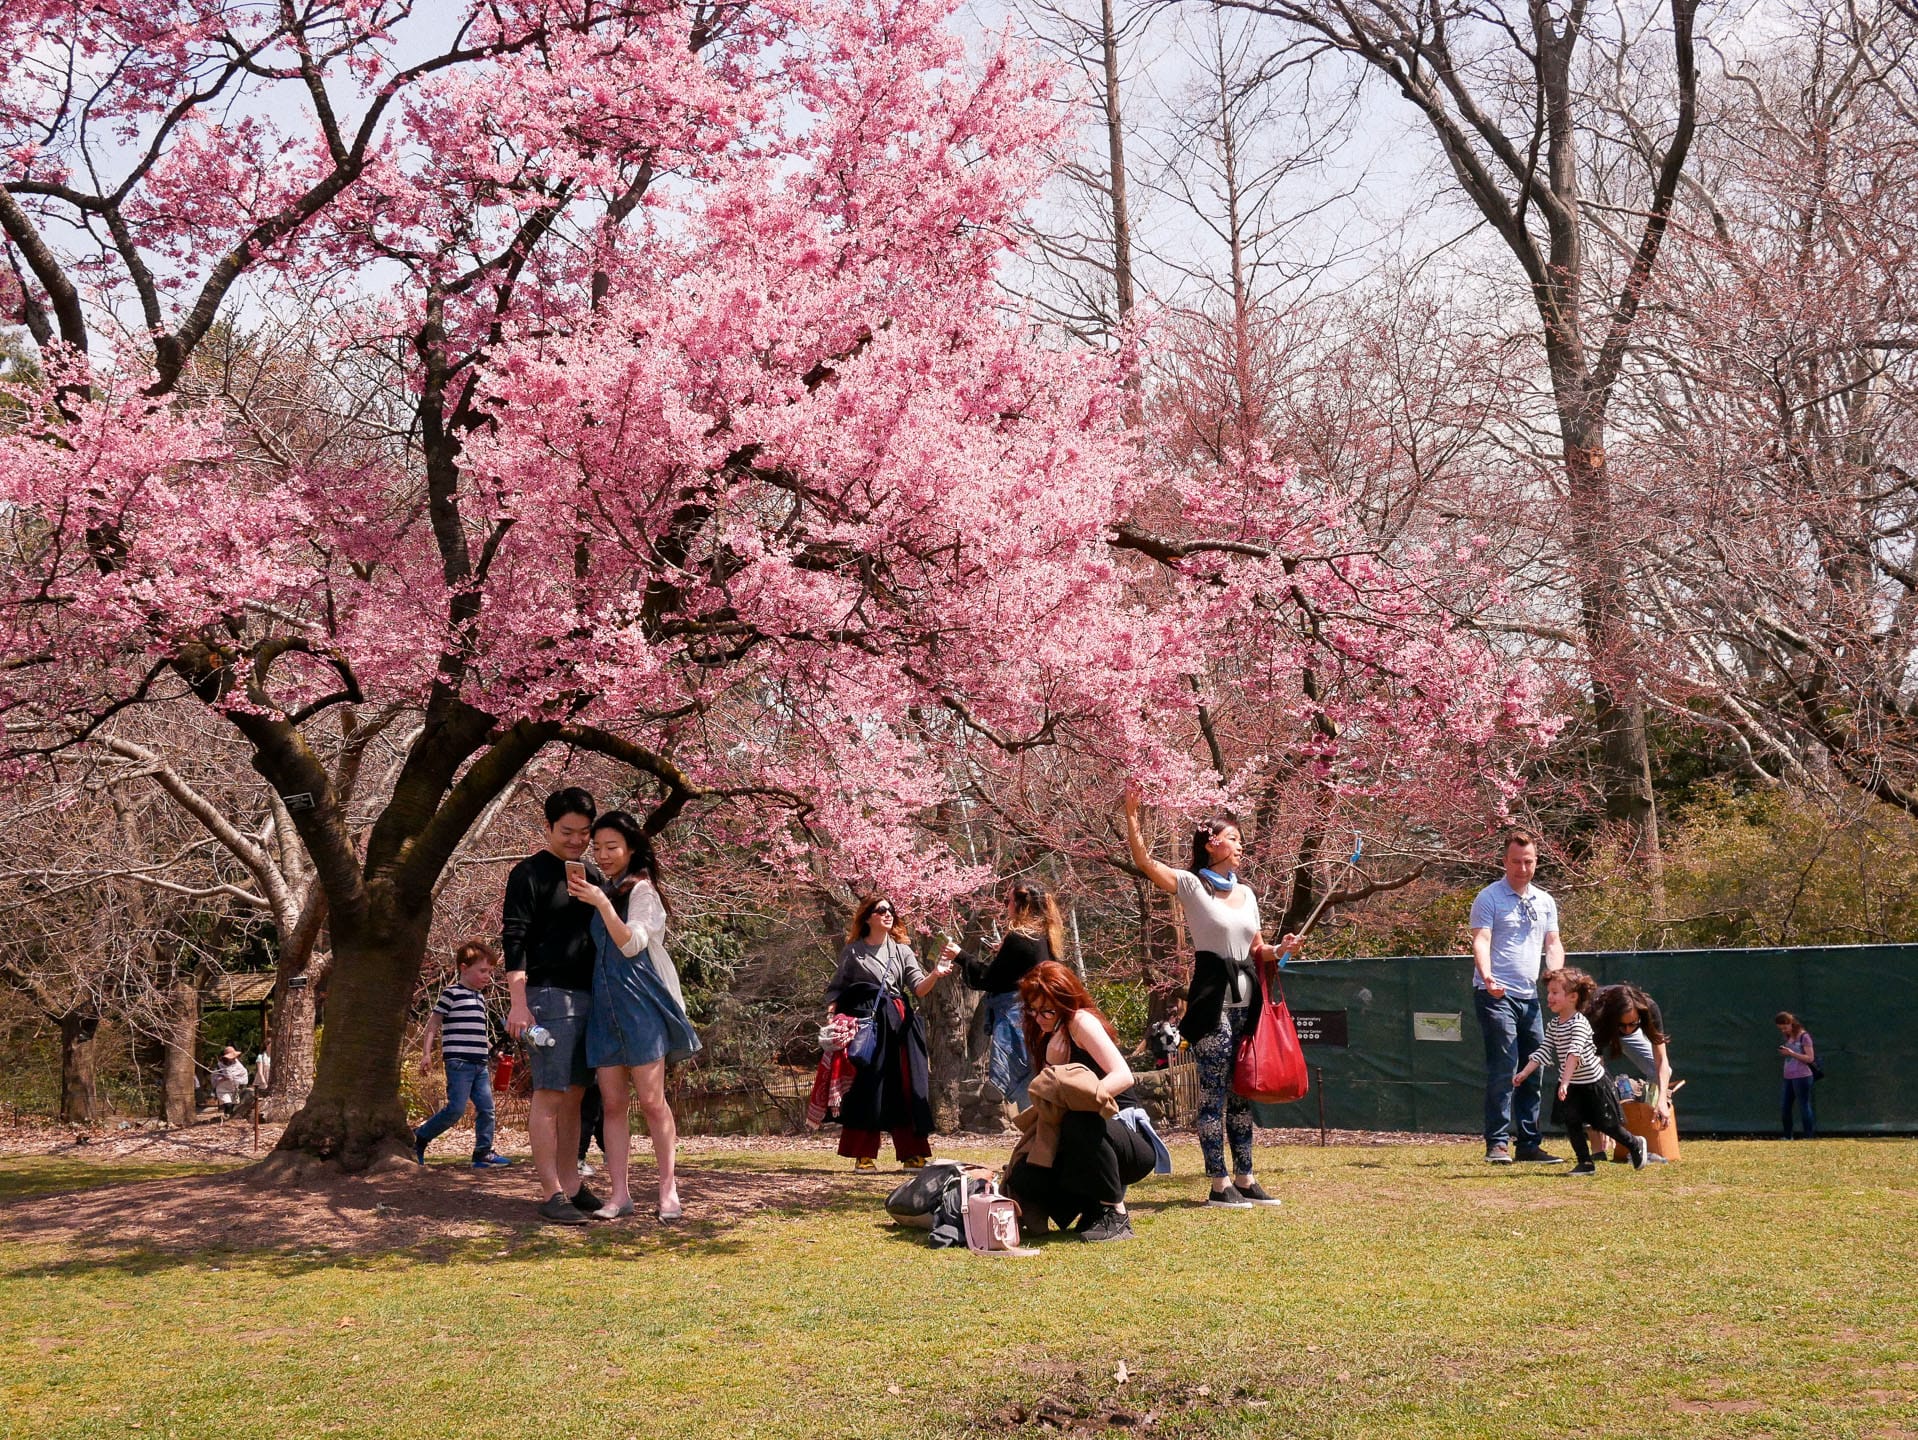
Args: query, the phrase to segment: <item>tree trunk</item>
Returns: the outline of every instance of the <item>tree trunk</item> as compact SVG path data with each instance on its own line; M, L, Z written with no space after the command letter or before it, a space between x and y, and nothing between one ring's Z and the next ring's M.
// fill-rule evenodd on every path
M94 1121L97 1104L96 1062L95 1043L100 1020L98 1015L79 1011L70 1011L58 1017L61 1039L61 1097L60 1120L70 1124L90 1124Z
M1631 633L1627 586L1606 457L1604 413L1575 397L1569 401L1561 393L1560 408L1572 524L1569 542L1579 590L1581 626L1586 639L1607 818L1630 827L1639 837L1639 855L1656 870L1661 856L1643 702L1640 696L1636 638Z
M184 1127L192 1124L195 1116L196 1051L201 1013L200 996L195 978L189 974L178 974L174 979L167 993L166 1033L162 1038L162 1115L169 1127Z
M333 961L329 972L327 1037L319 1055L315 1081L305 1104L286 1125L277 1151L327 1160L348 1171L363 1171L386 1159L412 1158L411 1130L400 1090L400 1056L410 1004L421 970L427 938L428 906L411 907L395 896L394 907L408 913L407 920L366 926L366 933L349 937L335 926Z
M288 1121L306 1105L314 1087L316 1059L316 1025L315 972L319 967L310 965L301 974L283 975L276 989L276 1001L270 1016L271 1031L266 1049L270 1061L269 1082L262 1104L262 1120L275 1123Z
M1123 326L1135 305L1130 226L1126 188L1126 166L1124 150L1124 128L1119 87L1120 81L1119 36L1112 0L1102 0L1101 41L1105 84L1103 98L1107 127L1110 206L1114 252L1113 260L1117 319ZM1129 388L1137 384L1137 376L1127 380Z
M968 1084L975 1084L979 1078L968 1047L973 1018L982 1001L979 993L962 984L955 975L945 980L917 1002L926 1031L929 1060L930 1096L936 1130L948 1134L964 1128L964 1091Z

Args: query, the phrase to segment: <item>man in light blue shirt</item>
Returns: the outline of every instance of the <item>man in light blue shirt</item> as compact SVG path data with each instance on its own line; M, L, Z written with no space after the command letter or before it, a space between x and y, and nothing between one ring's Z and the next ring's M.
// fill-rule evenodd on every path
M1565 959L1556 905L1551 896L1532 883L1538 860L1537 839L1525 831L1509 832L1504 847L1504 876L1479 892L1470 913L1474 966L1474 1000L1484 1045L1487 1076L1484 1110L1486 1159L1500 1165L1518 1161L1559 1163L1560 1158L1542 1149L1538 1125L1543 1081L1536 1073L1515 1090L1512 1082L1521 1062L1545 1043L1538 982L1541 973L1562 968Z

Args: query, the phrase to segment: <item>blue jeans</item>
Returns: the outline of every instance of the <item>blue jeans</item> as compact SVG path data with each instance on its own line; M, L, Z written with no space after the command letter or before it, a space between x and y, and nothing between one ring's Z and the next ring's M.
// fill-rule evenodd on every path
M422 1149L457 1122L463 1116L470 1100L475 1110L475 1136L474 1159L481 1159L492 1153L495 1135L495 1110L490 1071L486 1062L455 1059L446 1059L445 1064L447 1099L445 1106L416 1129L415 1144Z
M1800 1113L1805 1138L1814 1138L1813 1081L1811 1077L1789 1077L1784 1079L1781 1100L1781 1115L1783 1136L1788 1139L1792 1138L1794 1100Z
M1544 1043L1545 1033L1538 998L1519 999L1509 994L1496 1000L1475 986L1473 994L1484 1045L1486 1073L1484 1132L1487 1149L1514 1142L1520 1152L1540 1147L1539 1118L1543 1076L1538 1072L1515 1090L1511 1082L1518 1069Z
M1022 1110L1029 1105L1028 1089L1031 1073L1023 1029L1023 1009L1018 993L1014 991L990 996L985 1001L989 1047L989 1080L1006 1100Z

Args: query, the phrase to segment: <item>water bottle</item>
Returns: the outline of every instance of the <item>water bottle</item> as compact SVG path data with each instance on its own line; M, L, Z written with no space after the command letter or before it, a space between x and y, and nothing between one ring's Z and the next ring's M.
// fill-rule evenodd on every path
M548 1048L555 1046L557 1042L556 1037L544 1027L536 1023L525 1030L522 1037L526 1044L533 1047Z

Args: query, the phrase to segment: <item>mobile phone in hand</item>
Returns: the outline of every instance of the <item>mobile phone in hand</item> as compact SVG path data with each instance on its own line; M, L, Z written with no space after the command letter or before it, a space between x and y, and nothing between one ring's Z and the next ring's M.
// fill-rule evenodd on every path
M564 862L566 872L569 877L577 877L582 883L587 879L586 867L583 861L575 860L568 860Z

